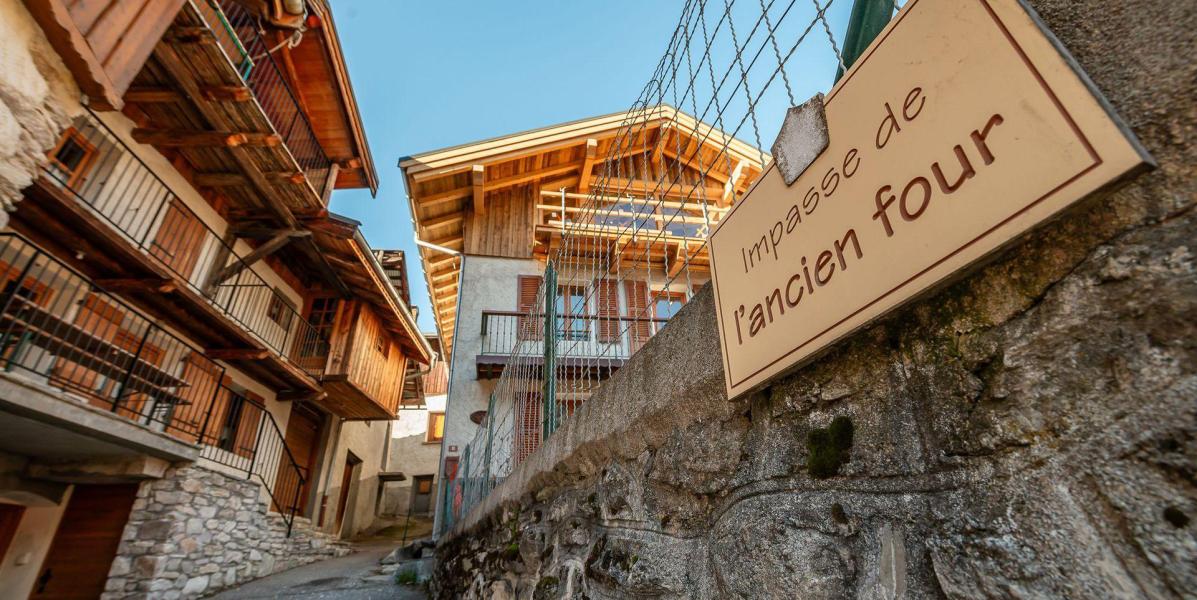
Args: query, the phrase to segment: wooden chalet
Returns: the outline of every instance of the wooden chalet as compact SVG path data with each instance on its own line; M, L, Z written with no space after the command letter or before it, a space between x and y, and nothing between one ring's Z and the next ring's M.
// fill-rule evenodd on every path
M762 171L762 152L669 106L644 111L618 113L425 153L401 159L417 234L420 240L461 254L545 260L557 254L567 230L581 254L638 257L673 276L687 263L694 273L710 267L704 243L708 223L716 223ZM451 353L458 301L460 261L454 254L423 246L420 256L445 354ZM632 234L593 221L596 203L607 218L649 219ZM513 340L517 314L495 315L510 321ZM492 368L479 364L479 377L495 376Z
M328 5L322 0L306 0L302 17L280 12L281 3L265 0L30 0L26 3L90 101L50 155L52 167L33 187L12 220L14 229L92 279L200 343L209 358L224 361L278 390L278 399L308 400L345 419L390 419L400 404L408 362L429 363L432 355L402 297L397 294L354 221L328 212L330 193L338 188L377 188L377 178ZM254 272L260 262L303 298L282 294L279 283ZM204 200L200 206L183 201L196 192ZM104 115L122 112L121 124Z

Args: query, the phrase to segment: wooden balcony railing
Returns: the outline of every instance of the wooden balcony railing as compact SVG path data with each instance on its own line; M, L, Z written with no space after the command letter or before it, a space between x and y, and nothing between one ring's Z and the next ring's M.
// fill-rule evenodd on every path
M226 239L208 226L177 194L92 112L77 117L50 158L46 171L47 180L81 202L145 255L166 268L223 314L272 350L317 378L322 372L323 364L304 359L305 353L322 344L322 335L294 308L290 300L246 264Z
M269 44L263 39L261 28L256 18L237 2L230 0L199 0L198 7L207 19L221 47L256 97L259 104L266 115L317 193L324 189L330 172L331 161L324 152L316 137L310 120L301 108L294 91L288 83L272 52L277 44Z
M291 526L304 478L275 421L263 405L223 385L225 369L189 343L171 333L18 234L0 232L0 366L60 390L87 403L176 438L201 446L201 456L245 473L247 478L257 476L275 501L275 508Z
M558 318L555 335L559 355L579 359L601 359L626 360L667 323L667 319L629 316L603 317L592 315L572 315ZM480 354L491 356L542 356L544 351L543 316L511 311L482 311L482 346Z

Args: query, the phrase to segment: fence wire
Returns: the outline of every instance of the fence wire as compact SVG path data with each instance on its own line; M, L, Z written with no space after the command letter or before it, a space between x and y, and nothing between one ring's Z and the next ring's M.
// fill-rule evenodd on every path
M602 382L647 342L709 280L708 234L769 164L769 148L787 109L830 87L837 68L843 70L842 42L831 32L842 31L852 4L844 0L686 0L665 50L594 171L593 181L585 192L562 188L537 198L538 208L558 217L550 222L559 228L534 300L517 312L484 314L483 352L508 356L484 417L441 497L441 531L446 531L540 447Z

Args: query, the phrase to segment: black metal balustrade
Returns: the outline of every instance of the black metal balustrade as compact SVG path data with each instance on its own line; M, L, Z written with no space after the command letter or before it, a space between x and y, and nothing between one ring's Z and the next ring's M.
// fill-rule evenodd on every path
M313 376L322 375L322 364L303 359L304 349L322 345L322 335L302 317L290 300L241 260L237 251L209 226L128 146L95 114L90 112L77 117L50 158L45 170L50 182L68 192L89 208L137 248L173 273L223 313L276 353L287 358Z
M620 316L568 315L557 318L556 337L559 353L567 349L570 357L577 357L626 360L669 321L662 318ZM542 356L544 352L542 315L531 316L524 312L483 310L482 315L482 346L480 354L494 356Z
M323 190L330 171L331 161L324 152L315 135L311 122L301 108L294 91L283 76L283 72L272 54L279 44L267 44L262 35L262 29L256 18L237 2L228 0L206 0L207 8L206 15L215 15L217 23L209 23L224 51L255 95L260 106L317 193Z
M266 489L271 499L271 508L282 516L290 531L299 508L305 480L302 469L285 443L285 437L273 416L262 403L244 394L222 386L218 393L219 401L213 404L217 407L207 418L201 456L245 474L246 478L257 478Z
M226 369L206 357L202 351L171 333L16 233L0 233L0 366L7 372L22 373L34 380L67 393L88 404L201 447L201 456L259 478L274 502L274 507L291 527L304 479L275 420L263 405L222 385Z

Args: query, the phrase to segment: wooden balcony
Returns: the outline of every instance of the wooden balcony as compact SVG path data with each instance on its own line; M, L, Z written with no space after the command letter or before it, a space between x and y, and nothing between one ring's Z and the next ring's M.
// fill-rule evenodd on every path
M94 115L82 115L66 133L45 174L26 193L27 199L13 216L13 227L55 254L69 260L71 265L109 291L117 292L203 345L209 357L224 360L283 392L301 396L318 393L318 371L304 364L301 354L314 345L316 332L281 294L256 274L238 252L193 212L143 161Z
M369 304L359 300L342 300L337 302L331 335L326 351L327 360L321 380L327 396L321 399L321 404L340 417L351 420L393 420L403 400L408 359L395 335L391 333Z
M556 366L559 371L568 371L573 378L580 376L603 380L624 364L630 356L667 323L667 319L629 316L603 317L591 315L559 317L555 335L558 356ZM477 378L482 379L499 378L507 366L517 364L538 371L543 370L545 343L543 316L531 317L525 313L508 311L482 311L482 346L476 358Z

